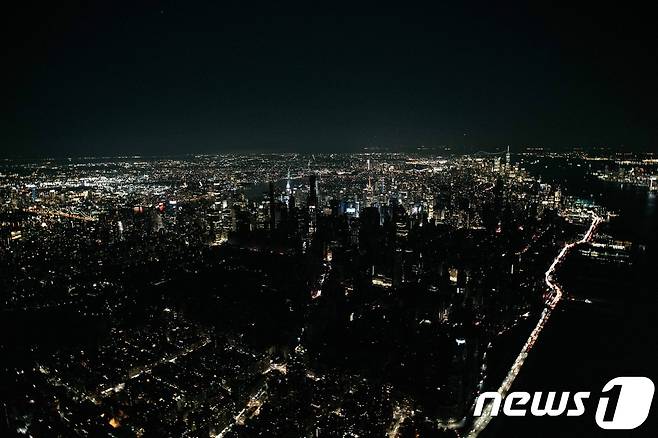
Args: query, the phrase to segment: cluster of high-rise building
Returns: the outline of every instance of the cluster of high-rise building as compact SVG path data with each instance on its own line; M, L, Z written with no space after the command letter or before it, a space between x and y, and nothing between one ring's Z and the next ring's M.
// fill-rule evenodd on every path
M238 155L151 159L66 160L35 163L6 162L0 171L0 262L1 308L17 328L17 343L3 346L2 354L17 353L2 375L14 399L4 422L20 433L50 433L163 435L167 430L191 436L303 435L438 432L464 427L473 399L491 379L485 359L498 340L543 307L544 273L559 244L577 233L578 218L597 207L565 195L559 186L544 183L526 171L523 160L512 161L509 150L503 155L441 157L403 154L287 155ZM34 334L50 330L54 340Z

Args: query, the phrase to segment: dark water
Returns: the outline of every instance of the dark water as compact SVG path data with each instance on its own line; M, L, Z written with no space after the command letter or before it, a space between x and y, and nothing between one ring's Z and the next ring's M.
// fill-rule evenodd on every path
M563 161L555 161L532 170L540 173L544 180L558 180L570 194L590 198L620 215L599 231L618 238L635 242L632 266L619 266L597 263L573 252L558 273L558 279L568 293L576 297L592 299L592 304L563 301L555 312L512 387L512 391L588 391L592 393L584 415L580 417L497 417L480 436L486 437L658 437L658 416L655 398L648 418L644 424L636 429L625 431L604 431L595 424L594 415L602 386L616 376L647 376L657 383L658 310L656 306L658 289L658 216L656 208L657 197L645 189L595 181L584 176L587 164L569 166Z

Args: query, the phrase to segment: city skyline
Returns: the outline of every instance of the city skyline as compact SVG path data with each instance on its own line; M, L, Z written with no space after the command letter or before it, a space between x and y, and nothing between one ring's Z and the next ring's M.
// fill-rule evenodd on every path
M658 423L654 398L657 369L656 267L658 263L658 42L654 12L644 5L585 2L460 0L419 4L147 0L138 2L75 0L43 3L19 2L3 9L5 55L0 120L0 437L217 438L484 438L657 437Z
M247 437L258 436L413 436L492 437L543 430L534 436L583 436L599 429L593 417L501 418L491 398L479 411L473 408L480 396L509 396L518 391L596 390L614 375L654 376L654 361L647 356L652 337L654 291L649 272L654 269L658 160L652 155L562 153L534 150L514 154L507 150L498 154L438 155L426 153L290 154L232 154L177 157L0 161L0 289L1 329L14 335L0 339L0 354L7 363L0 371L0 383L7 389L0 398L0 430L33 436L104 435ZM656 417L651 417L637 429L638 436L651 436ZM644 336L628 338L626 332L644 332Z

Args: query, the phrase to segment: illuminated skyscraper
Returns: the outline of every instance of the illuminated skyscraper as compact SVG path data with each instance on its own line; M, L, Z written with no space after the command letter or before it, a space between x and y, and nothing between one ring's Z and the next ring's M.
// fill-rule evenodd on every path
M290 196L292 192L291 191L290 174L290 170L288 167L287 176L286 190L286 194L288 197Z

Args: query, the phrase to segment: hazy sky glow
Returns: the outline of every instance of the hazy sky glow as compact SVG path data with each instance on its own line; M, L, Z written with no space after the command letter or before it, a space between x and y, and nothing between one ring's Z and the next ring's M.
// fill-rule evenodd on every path
M256 5L246 10L225 5L191 6L185 2L165 1L133 6L102 5L33 7L10 15L8 95L3 104L1 156L57 156L242 151L353 151L365 146L392 147L447 144L465 148L532 145L565 146L603 144L655 151L658 147L656 34L649 11L624 11L600 7L557 8L538 2L500 7L468 1L445 7L407 11L378 8L325 11L264 9Z

